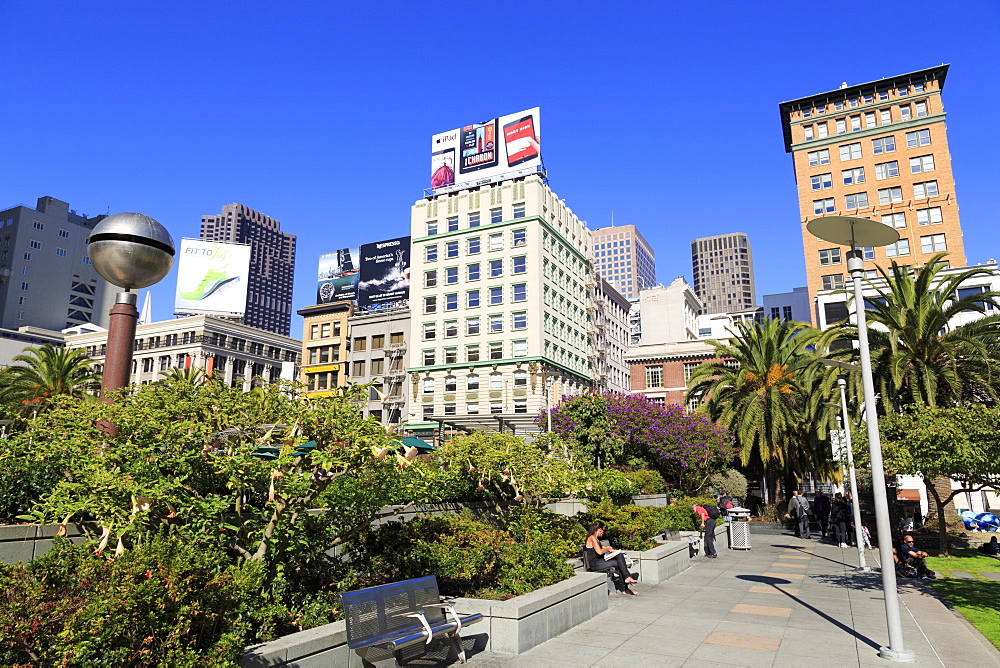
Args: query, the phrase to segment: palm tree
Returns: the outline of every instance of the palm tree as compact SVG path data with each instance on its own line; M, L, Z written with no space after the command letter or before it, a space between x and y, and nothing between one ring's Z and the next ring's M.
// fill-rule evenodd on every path
M186 382L196 386L203 385L209 381L209 377L203 369L192 367L187 368L171 367L160 379L175 382Z
M938 254L917 272L893 262L890 270L878 269L885 281L884 285L872 285L876 296L866 300L870 344L874 379L881 398L880 411L895 411L906 405L921 405L933 407L952 407L966 402L997 403L1000 398L1000 315L987 315L987 310L1000 311L1000 293L989 290L959 297L959 288L964 281L989 272L973 268L943 278L940 274L946 266ZM957 327L952 324L962 312L975 312L985 316ZM844 335L856 335L856 326L845 322L839 328Z
M4 395L23 404L43 404L51 398L58 395L83 396L100 381L100 376L92 367L90 358L84 350L59 347L47 343L41 346L25 348L23 352L13 358L12 362L22 362L24 365L13 365L4 370L3 379Z
M819 331L803 323L768 318L760 322L738 322L730 344L711 341L719 358L727 361L705 363L695 370L689 383L688 399L703 399L703 410L731 432L739 449L743 465L759 469L764 475L768 501L774 501L779 476L785 476L786 487L793 487L795 475L829 468L822 444L831 423L833 411L824 405L829 401L833 373L819 363L819 355L812 349L823 340Z

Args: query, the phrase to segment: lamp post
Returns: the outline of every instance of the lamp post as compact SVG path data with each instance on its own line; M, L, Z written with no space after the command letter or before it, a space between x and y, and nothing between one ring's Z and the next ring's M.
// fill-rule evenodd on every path
M884 472L879 432L862 286L864 275L864 261L859 247L887 246L898 241L899 235L896 230L879 222L863 218L832 216L812 220L807 223L808 231L820 239L851 248L847 255L847 267L852 279L857 323L865 409L873 482L873 490L882 580L889 644L879 648L879 657L898 662L915 662L915 652L904 647L892 548L891 525L888 510Z
M137 296L131 289L151 286L162 279L171 269L175 252L172 238L162 225L148 216L137 213L120 213L109 216L96 225L89 237L89 256L96 271L107 281L125 290L116 294L116 302L110 311L106 357L102 376L101 395L103 400L110 401L109 394L129 384L136 328L139 315L137 308Z

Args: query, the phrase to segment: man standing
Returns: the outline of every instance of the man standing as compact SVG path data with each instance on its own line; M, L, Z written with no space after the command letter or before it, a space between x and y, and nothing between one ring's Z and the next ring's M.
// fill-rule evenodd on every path
M822 490L818 490L813 501L813 513L819 521L821 532L821 538L827 537L828 527L828 523L831 507L830 499L826 497Z
M717 553L714 544L714 533L716 525L716 521L721 514L718 506L700 506L695 504L691 507L699 516L704 534L705 553L708 558L717 558Z
M808 502L799 490L792 491L792 496L788 506L788 514L792 517L796 519L796 536L802 538L808 539L812 536L810 534L809 519L810 511Z

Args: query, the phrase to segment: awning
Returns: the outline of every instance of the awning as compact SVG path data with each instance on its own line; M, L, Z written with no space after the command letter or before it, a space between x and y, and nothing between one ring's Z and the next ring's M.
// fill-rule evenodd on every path
M408 436L399 440L405 447L416 447L421 455L431 452L434 448L434 446L419 438L414 436Z
M911 501L916 502L920 501L920 490L916 489L897 489L897 501Z

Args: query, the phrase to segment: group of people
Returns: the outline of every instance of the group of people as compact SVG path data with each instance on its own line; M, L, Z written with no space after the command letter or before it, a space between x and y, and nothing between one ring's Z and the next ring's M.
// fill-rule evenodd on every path
M853 508L851 494L836 493L832 501L822 490L818 490L811 505L801 492L797 490L793 491L788 506L788 514L796 520L796 537L811 539L811 522L814 517L819 522L821 538L825 538L844 549L854 544L853 536L849 529L852 525Z

